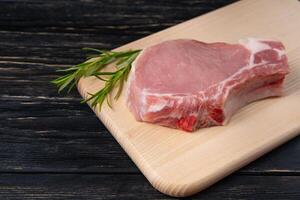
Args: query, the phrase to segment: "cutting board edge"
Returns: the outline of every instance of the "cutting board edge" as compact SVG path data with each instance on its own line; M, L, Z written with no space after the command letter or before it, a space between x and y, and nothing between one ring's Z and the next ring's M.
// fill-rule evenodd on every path
M300 126L288 131L284 134L282 134L276 139L277 140L270 143L269 141L266 145L262 145L262 148L253 150L248 156L240 157L240 160L233 162L229 166L225 166L222 170L215 171L205 176L198 179L194 182L186 183L175 183L168 180L168 177L161 175L144 159L142 155L134 146L130 141L126 134L122 133L116 126L111 125L109 116L104 113L97 112L97 108L90 107L97 116L128 155L138 167L148 180L154 188L163 193L170 196L175 197L185 197L190 196L199 192L207 188L241 168L267 153L283 144L292 139L300 134ZM77 87L80 94L83 98L87 98L87 91L83 90L82 83L81 79L78 83Z

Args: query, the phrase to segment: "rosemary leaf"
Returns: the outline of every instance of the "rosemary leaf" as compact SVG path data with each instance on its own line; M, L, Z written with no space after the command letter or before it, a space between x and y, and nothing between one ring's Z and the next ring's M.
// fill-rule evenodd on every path
M108 106L112 108L110 97L111 92L116 88L117 90L116 94L113 99L118 99L120 96L125 82L126 82L134 60L135 60L141 50L131 50L118 52L114 51L101 50L90 48L83 48L86 50L96 53L89 56L88 58L92 58L80 64L71 67L66 69L56 70L60 72L68 73L52 81L51 82L57 86L59 92L63 90L67 90L67 92L70 92L82 77L96 76L100 80L105 82L104 86L94 94L89 93L89 97L85 100L81 101L82 103L89 102L92 107L96 107L98 104L100 111L105 99ZM105 72L101 70L105 68L112 63L116 67L116 71Z

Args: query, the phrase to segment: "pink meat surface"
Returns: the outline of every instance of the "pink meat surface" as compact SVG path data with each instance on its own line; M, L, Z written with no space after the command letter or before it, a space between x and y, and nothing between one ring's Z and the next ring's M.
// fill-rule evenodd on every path
M137 120L185 130L186 131L193 131L199 128L217 125L224 125L238 109L251 102L261 99L273 96L280 96L282 92L283 81L289 70L287 62L287 58L283 44L278 41L264 40L249 38L239 42L239 44L215 43L206 43L193 40L183 39L166 41L144 49L136 59L133 65L128 82L127 99L127 105Z

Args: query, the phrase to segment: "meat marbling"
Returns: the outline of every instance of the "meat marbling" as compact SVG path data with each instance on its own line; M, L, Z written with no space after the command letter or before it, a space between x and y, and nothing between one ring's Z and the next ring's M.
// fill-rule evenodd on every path
M283 81L289 70L284 46L281 42L277 41L248 38L240 41L239 44L215 43L206 43L194 40L184 39L166 41L144 49L136 59L133 64L129 77L126 102L130 110L138 121L144 121L174 128L182 129L186 131L193 131L201 127L207 127L215 125L224 125L237 110L248 103L271 96L280 96L282 93Z

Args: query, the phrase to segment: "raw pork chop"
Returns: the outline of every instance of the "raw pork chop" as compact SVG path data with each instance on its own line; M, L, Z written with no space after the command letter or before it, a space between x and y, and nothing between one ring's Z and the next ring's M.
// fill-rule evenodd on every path
M134 63L130 74L127 95L127 103L129 108L137 120L158 124L187 131L193 131L201 127L207 127L215 125L223 125L229 120L233 113L243 106L253 101L273 96L280 96L282 93L282 87L285 76L289 71L284 47L282 43L277 41L254 39L250 38L245 40L241 40L239 44L213 43L206 43L193 40L183 39L167 41L161 43L144 49L136 59Z

